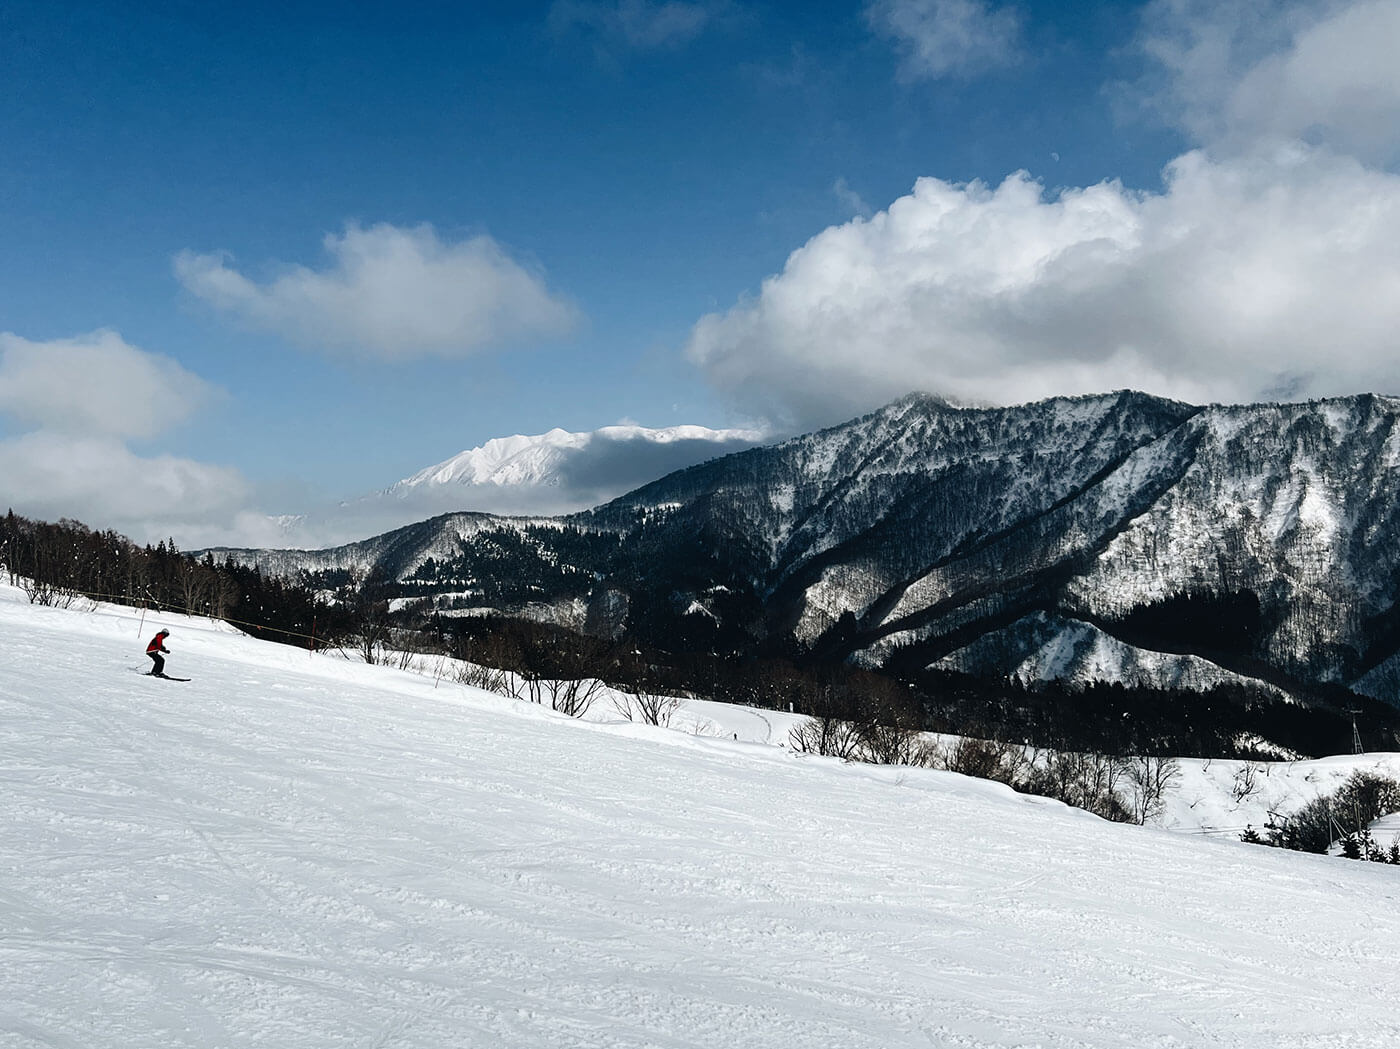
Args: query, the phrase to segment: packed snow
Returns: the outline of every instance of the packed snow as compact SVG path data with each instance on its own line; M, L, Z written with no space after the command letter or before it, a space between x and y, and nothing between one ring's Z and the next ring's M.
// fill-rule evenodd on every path
M948 772L851 765L794 754L783 746L789 716L707 704L683 708L672 731L612 721L584 723L444 680L268 644L218 624L107 607L67 610L29 606L15 589L0 587L0 773L5 801L0 831L0 1044L7 1047L324 1046L460 1047L1006 1047L1391 1047L1400 1043L1400 875L1394 867L1266 850L1230 839L1119 825ZM188 683L142 677L144 643L161 625L172 628L167 670Z

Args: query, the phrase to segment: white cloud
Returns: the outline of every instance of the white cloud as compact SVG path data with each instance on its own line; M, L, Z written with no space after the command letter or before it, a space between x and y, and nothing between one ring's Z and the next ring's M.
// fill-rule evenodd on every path
M1159 65L1164 78L1156 86L1154 101L1173 120L1200 142L1219 148L1251 148L1261 140L1299 138L1382 164L1400 158L1400 61L1395 57L1400 36L1400 1L1366 0L1348 3L1331 0L1250 0L1222 5L1211 0L1156 0L1145 15L1141 46Z
M1154 61L1153 101L1203 146L1168 164L1163 192L1133 192L1114 182L1050 192L1022 172L993 187L926 178L885 212L827 229L796 251L755 297L697 322L687 353L733 399L795 426L833 421L918 388L969 401L1006 402L1131 386L1197 402L1379 391L1400 394L1394 332L1400 331L1400 177L1379 165L1400 158L1400 67L1391 54L1400 35L1400 0L1239 0L1157 0L1147 9L1138 43ZM878 0L866 10L871 21L907 41L914 70L935 76L978 48L940 47L939 16L961 9L974 28L988 9L922 0Z
M36 343L10 333L0 333L0 415L9 415L21 423L54 431L132 438L151 437L199 411L212 392L208 385L170 358L146 352L126 344L116 332L100 331L77 337Z
M88 437L40 430L0 443L0 502L19 513L42 519L75 518L95 528L114 528L141 540L156 539L177 532L185 536L189 526L213 520L231 520L242 508L249 491L238 472L168 455L143 458L109 435Z
M328 234L323 242L333 264L322 272L295 265L266 284L258 284L230 266L225 256L182 252L175 260L175 274L190 293L257 328L268 330L306 345L348 349L391 359L428 355L459 356L507 343L562 335L576 323L576 309L547 290L542 276L514 260L489 236L479 235L458 243L443 243L428 224L406 229L383 223L365 228L351 223L341 235Z
M729 6L726 2L685 2L678 0L556 0L549 12L548 21L554 32L562 34L581 29L592 33L602 40L637 50L652 50L684 45L703 33Z
M765 280L759 296L697 323L687 351L717 385L742 402L803 426L843 418L916 388L967 400L1006 403L1056 394L1134 387L1194 401L1400 390L1394 333L1400 330L1400 179L1326 152L1297 146L1287 151L1216 161L1196 151L1170 165L1164 194L1135 193L1114 182L1049 194L1022 172L994 188L925 179L883 213L827 229L791 255L782 273Z
M9 333L0 333L0 415L29 430L0 441L0 508L45 520L71 517L99 529L116 529L144 542L176 534L185 537L211 520L233 521L248 500L248 486L236 471L169 455L142 457L128 448L127 439L156 437L209 402L213 388L172 360L129 345L115 332L103 331L67 339L36 343Z
M839 177L833 185L832 192L843 208L851 214L863 217L869 217L874 211L861 196L858 192L852 189L844 177Z
M902 73L908 79L958 77L974 75L1015 62L1020 52L1020 20L1015 11L979 0L871 0L866 9L867 22L876 32L895 40L903 54Z

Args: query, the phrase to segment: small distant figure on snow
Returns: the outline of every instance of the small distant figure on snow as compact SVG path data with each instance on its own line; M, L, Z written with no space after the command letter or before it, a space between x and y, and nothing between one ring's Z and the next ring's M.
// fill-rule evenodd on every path
M164 676L164 670L165 662L161 654L169 654L169 650L164 645L165 638L171 633L168 629L161 629L150 642L147 647L146 653L153 661L153 669L148 673L153 676Z

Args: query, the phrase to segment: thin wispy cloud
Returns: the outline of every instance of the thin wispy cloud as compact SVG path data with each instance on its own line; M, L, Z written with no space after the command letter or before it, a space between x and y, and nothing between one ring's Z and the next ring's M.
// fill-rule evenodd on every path
M727 2L688 2L684 0L556 0L549 10L548 23L554 33L561 36L582 32L609 46L644 51L683 46L701 35L733 6Z
M383 223L368 227L350 223L341 234L327 234L323 243L331 263L320 271L296 264L262 284L239 272L225 255L181 252L174 261L175 275L191 294L251 327L276 333L302 345L344 350L386 359L464 356L508 344L555 338L568 333L578 320L576 307L549 289L542 274L517 260L492 238L483 234L458 242L444 242L428 224L406 229Z
M868 218L874 211L859 193L852 188L844 177L836 179L831 191L843 208L853 215Z
M1021 54L1021 18L1015 10L980 0L873 0L865 9L866 20L875 33L893 40L901 55L900 75L910 80L970 77L1017 62Z

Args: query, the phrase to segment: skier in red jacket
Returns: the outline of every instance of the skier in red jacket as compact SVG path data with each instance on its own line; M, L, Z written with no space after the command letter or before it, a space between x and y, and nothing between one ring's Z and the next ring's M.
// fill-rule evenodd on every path
M163 676L165 662L161 653L169 654L169 650L164 647L164 641L171 631L167 629L161 629L147 646L146 653L153 661L153 669L148 673L153 676Z

